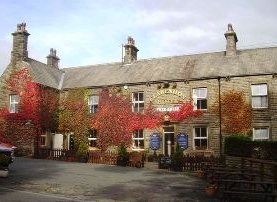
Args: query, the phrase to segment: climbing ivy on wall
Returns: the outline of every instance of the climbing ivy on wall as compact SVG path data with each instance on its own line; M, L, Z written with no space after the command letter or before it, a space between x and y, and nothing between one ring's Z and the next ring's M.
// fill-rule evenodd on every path
M58 104L58 92L55 90L44 86L37 83L33 82L30 74L27 68L23 68L12 72L5 82L5 87L11 94L15 94L19 96L19 111L15 113L10 113L8 107L5 107L0 110L0 115L1 133L5 140L18 146L17 143L23 140L27 141L32 139L36 136L47 130L56 130L52 127L55 127L55 115Z
M77 144L83 143L87 143L88 133L89 130L90 116L88 108L88 101L87 90L85 89L74 89L63 93L63 96L61 97L59 113L58 114L59 125L58 127L59 131L66 133L72 132L74 134L73 137Z
M229 90L231 91L224 92L221 97L221 103L222 125L222 131L229 134L245 134L251 130L252 126L252 108L250 104L246 103L243 92L233 90ZM216 109L218 113L219 108L217 103Z

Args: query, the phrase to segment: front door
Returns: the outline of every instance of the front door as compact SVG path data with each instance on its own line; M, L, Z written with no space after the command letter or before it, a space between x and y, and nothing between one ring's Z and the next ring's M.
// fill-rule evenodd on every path
M171 156L173 154L174 150L174 127L172 126L168 127L165 127L163 128L164 132L164 154L167 156Z

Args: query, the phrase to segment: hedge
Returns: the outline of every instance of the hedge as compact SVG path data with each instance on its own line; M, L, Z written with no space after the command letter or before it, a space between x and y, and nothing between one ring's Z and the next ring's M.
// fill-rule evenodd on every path
M225 154L232 156L246 157L250 157L268 160L277 160L277 141L252 141L248 136L236 135L232 135L225 138L225 146L224 148Z

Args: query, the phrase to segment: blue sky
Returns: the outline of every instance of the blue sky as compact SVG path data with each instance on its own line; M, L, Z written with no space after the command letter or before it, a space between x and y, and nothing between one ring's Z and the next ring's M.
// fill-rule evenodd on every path
M60 59L60 67L68 67L121 61L121 44L125 43L129 35L136 39L136 44L139 49L138 59L190 54L225 50L225 44L224 34L228 23L232 23L239 39L238 48L248 48L277 46L277 0L244 0L240 1L214 0L203 1L199 0L192 1L184 0L131 0L127 1L111 0L46 0L0 0L0 6L1 10L0 15L1 22L0 37L0 75L9 62L12 45L12 38L11 33L15 31L17 23L26 22L28 32L30 33L28 47L29 57L45 62L50 48L55 48Z

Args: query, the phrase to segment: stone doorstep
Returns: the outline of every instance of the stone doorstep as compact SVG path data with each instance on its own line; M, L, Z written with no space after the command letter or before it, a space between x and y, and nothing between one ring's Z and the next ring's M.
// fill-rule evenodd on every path
M144 168L147 169L159 169L158 166L158 162L144 162Z

